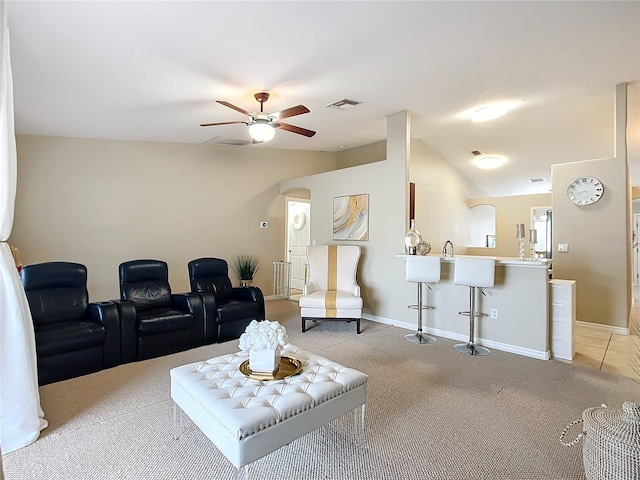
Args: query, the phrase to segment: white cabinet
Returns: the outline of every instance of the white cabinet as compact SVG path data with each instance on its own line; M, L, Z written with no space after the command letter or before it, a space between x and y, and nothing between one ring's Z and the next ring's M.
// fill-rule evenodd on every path
M576 311L576 282L573 280L554 279L549 282L550 286L550 342L551 356L560 359L572 360L575 353L575 333Z

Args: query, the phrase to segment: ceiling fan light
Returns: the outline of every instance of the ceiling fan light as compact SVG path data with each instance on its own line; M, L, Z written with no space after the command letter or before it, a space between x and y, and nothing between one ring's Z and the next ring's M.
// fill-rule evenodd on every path
M267 121L258 119L249 126L249 132L253 139L258 142L263 142L270 141L274 137L275 133L275 128Z

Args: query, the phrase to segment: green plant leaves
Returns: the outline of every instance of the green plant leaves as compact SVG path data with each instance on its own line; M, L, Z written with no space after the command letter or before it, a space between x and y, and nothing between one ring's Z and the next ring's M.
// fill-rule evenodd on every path
M237 256L234 260L232 268L238 275L241 280L252 280L260 267L260 259L258 256L242 254Z

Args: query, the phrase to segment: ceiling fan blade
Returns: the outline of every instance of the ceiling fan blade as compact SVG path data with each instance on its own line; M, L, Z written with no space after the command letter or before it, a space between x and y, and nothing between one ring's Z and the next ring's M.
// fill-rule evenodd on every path
M287 131L305 136L310 137L314 136L317 132L296 126L285 123L277 123L274 128L279 128Z
M241 113L247 115L251 115L247 111L228 102L224 101L216 100L216 102L228 107Z
M302 105L298 105L293 107L288 108L277 113L277 119L282 119L303 114L311 112L308 108Z
M203 127L214 126L224 125L237 124L246 124L246 122L242 121L233 121L229 122L219 122L213 123L201 124L199 125Z

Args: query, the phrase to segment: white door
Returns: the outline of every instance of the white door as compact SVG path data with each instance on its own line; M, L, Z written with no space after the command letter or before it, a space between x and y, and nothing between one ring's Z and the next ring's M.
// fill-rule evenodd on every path
M310 242L310 204L308 200L287 198L287 257L289 262L291 262L291 288L301 290L302 291L306 277L306 247Z

